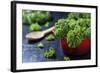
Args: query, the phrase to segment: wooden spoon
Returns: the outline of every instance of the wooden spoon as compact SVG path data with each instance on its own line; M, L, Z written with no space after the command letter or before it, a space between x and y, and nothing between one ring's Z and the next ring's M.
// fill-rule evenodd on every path
M40 39L46 35L46 34L51 32L56 28L54 26L46 30L42 31L31 32L26 35L25 37L30 40L36 40Z

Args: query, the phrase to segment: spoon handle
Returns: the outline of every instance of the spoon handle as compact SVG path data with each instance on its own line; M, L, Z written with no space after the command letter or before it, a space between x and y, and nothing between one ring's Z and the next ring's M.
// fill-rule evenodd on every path
M49 33L55 29L54 25L53 27L52 27L48 29L43 31L44 35L45 34Z

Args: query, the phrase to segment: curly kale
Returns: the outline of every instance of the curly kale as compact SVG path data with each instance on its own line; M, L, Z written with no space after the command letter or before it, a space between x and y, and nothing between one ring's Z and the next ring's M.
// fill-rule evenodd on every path
M56 36L61 37L62 37L66 36L66 32L67 33L69 28L67 24L69 22L67 20L63 19L59 19L55 24L55 28L56 28L55 32ZM63 32L63 30L64 30L64 31Z
M50 58L54 57L56 53L55 48L51 47L48 48L48 49L44 51L44 57L46 58Z
M67 17L69 19L73 19L78 20L76 19L80 18L80 13L74 12L70 13L69 13Z
M63 19L59 19L55 24L56 30L55 29L56 36L63 38L61 37L66 37L67 39L68 46L71 48L74 48L79 45L82 39L87 38L91 36L91 14L89 13L82 13L72 12L68 14L67 18Z
M68 45L69 47L74 48L78 45L80 44L81 38L78 34L78 33L72 30L70 30L67 35L67 39Z
M76 12L72 12L68 14L67 19L73 19L77 20L81 18L91 18L91 14L89 13L80 13Z

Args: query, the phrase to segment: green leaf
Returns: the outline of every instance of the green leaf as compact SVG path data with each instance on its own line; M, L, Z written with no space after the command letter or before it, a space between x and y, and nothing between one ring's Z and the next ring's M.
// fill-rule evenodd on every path
M79 44L81 40L81 39L80 35L76 35L78 34L76 31L72 30L70 30L67 35L67 39L68 45L70 48L74 48L79 45Z
M56 51L55 53L55 48L51 47L48 48L48 49L44 51L44 57L49 58L53 57L54 55L55 57Z
M64 61L69 61L70 59L68 56L64 56Z
M38 49L39 48L43 48L44 47L43 42L42 44L41 42L37 44Z
M37 31L41 30L41 26L37 23L32 23L30 26L30 31L34 31L32 30Z
M44 26L47 27L49 27L49 22L46 22Z
M51 41L55 39L55 36L53 34L49 34L46 38L47 41Z

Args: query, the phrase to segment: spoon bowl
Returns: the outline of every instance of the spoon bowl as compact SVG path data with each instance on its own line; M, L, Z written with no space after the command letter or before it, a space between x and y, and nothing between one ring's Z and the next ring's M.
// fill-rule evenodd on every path
M31 40L38 39L42 38L44 35L45 34L40 31L36 31L38 32L32 32L26 35L26 38Z
M40 39L46 35L48 33L49 33L55 29L54 25L53 27L50 28L46 30L42 31L37 31L28 33L25 37L30 40L36 40Z

